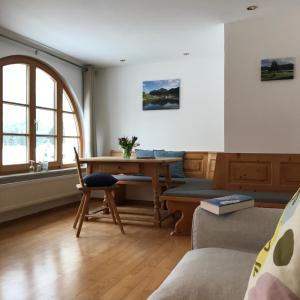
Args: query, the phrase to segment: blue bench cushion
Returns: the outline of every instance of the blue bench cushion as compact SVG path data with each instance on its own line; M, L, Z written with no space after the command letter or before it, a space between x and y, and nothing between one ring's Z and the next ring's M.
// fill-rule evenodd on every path
M86 175L83 179L85 184L89 187L97 187L110 186L115 184L115 183L119 180L110 174L104 173L93 173Z
M183 178L172 178L172 182L175 183L184 183L182 184L189 182L196 182L200 185L207 189L212 188L213 184L213 181L209 179L196 178L192 178L187 177ZM150 176L138 175L114 175L114 177L118 179L120 181L128 181L147 182L151 183L151 178ZM163 177L161 177L159 178L160 182L164 182L165 178Z
M136 149L135 150L136 158L154 158L154 150L137 149Z
M208 189L204 189L196 182L189 182L185 184L178 187L166 190L163 194L164 196L187 197L197 197L205 199L210 199L212 198L226 196L234 194L240 194L252 196L254 200L258 202L273 203L277 203L286 204L292 197L293 193L287 193L265 192L257 192L238 190L230 190Z
M176 157L182 158L182 160L178 162L172 163L170 166L171 176L177 178L183 178L185 177L183 167L183 157L185 152L183 151L172 151L158 150L154 150L154 155L156 158L161 157Z

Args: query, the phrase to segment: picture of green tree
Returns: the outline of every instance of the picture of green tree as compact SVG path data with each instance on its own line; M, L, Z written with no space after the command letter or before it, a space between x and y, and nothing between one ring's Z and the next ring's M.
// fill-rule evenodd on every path
M290 79L294 79L294 72L295 58L288 58L266 59L261 60L261 81L280 80Z
M143 110L154 110L175 109L179 109L180 82L180 79L172 79L168 80L144 81L143 84Z

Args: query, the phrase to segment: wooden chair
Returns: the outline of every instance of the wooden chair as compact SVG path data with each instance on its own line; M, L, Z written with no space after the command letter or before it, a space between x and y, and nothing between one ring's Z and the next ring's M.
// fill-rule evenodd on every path
M82 196L80 204L74 221L73 228L76 229L79 220L79 223L77 231L76 236L79 237L84 219L90 217L95 217L95 213L101 212L102 211L107 210L107 206L111 213L112 217L114 223L119 225L120 229L123 234L125 233L123 227L122 223L115 204L114 197L114 190L119 187L116 185L109 186L89 187L85 185L82 174L81 170L79 157L76 148L74 147L77 169L78 175L80 183L76 185L77 189L82 192ZM89 206L91 191L104 191L105 195L105 202L106 206L104 206L91 214L89 212Z

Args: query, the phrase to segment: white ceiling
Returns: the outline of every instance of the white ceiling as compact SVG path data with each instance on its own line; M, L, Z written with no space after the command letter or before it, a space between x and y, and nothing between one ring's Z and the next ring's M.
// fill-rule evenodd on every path
M220 24L248 18L272 15L278 15L279 21L282 14L288 14L296 11L300 12L300 0L156 0L0 0L0 26L58 50L83 62L100 66L122 65L119 60L125 58L127 64L145 63L180 58L183 52L190 52L192 57L197 57L207 52L213 55L215 51L220 51L219 47L222 47L222 42L210 45L210 34L216 30L220 30ZM257 3L259 9L252 12L247 11L246 6Z

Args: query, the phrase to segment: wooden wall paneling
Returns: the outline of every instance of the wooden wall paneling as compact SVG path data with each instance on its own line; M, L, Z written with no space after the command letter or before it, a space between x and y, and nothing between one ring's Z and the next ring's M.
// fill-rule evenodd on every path
M265 184L271 184L271 171L272 167L271 162L259 161L255 162L245 161L246 162L238 161L229 161L228 170L229 172L228 176L229 182L227 183L233 185L246 184L244 185L250 184L254 184L258 183Z
M187 177L191 177L204 178L206 173L208 152L186 152L184 156L183 162L184 168L184 172Z
M219 189L236 190L264 191L279 192L295 192L300 185L300 154L258 154L246 153L242 154L234 153L219 153L217 158L215 180L215 187Z
M300 181L300 163L298 162L281 162L279 166L280 170L281 177L280 178L280 184L287 185L299 185Z
M216 157L216 160L214 174L213 178L214 180L214 188L219 189L223 189L227 181L227 176L228 174L226 164L226 156L219 153L218 153Z
M284 161L285 157L284 155L276 155L275 153L276 157L272 156L271 160L272 166L272 175L271 173L272 179L272 183L271 188L277 190L275 189L276 187L279 192L280 190L280 183L281 179L280 178L282 175L280 171L280 165L281 161Z
M208 179L213 179L215 170L216 161L217 153L212 152L208 152L207 166L206 175L205 177Z

